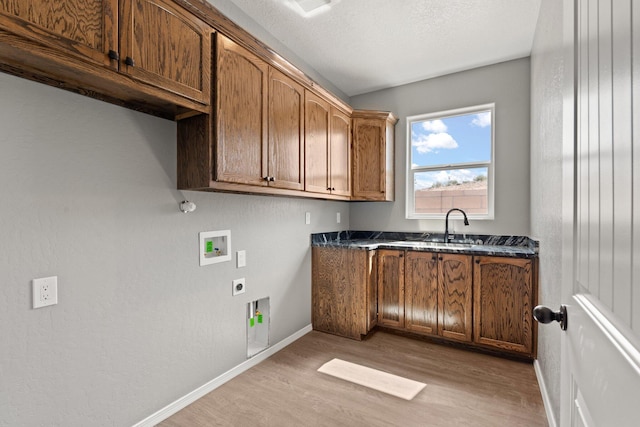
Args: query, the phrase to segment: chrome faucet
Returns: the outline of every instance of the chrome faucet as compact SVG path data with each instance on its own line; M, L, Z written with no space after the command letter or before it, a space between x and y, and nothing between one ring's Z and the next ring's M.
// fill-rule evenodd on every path
M466 213L462 210L458 208L451 208L447 213L445 219L445 228L444 239L444 243L448 243L449 241L449 236L448 223L449 215L452 211L456 211L461 212L464 218L464 225L467 226L469 225L469 221L468 221Z

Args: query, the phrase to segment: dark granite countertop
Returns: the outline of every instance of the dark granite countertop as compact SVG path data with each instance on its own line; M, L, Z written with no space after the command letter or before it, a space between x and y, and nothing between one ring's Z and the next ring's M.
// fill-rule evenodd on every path
M538 242L526 236L511 236L455 234L449 244L443 243L444 237L442 233L379 232L366 231L342 231L338 232L318 233L311 235L311 245L318 247L338 247L365 250L386 249L410 250L430 252L458 253L463 254L514 257L521 258L536 258L538 254Z

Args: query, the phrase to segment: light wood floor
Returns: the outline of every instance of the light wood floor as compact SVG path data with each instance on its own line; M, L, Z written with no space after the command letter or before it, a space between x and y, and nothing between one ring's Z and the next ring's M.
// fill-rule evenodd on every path
M533 366L529 363L513 361L407 338L379 331L362 342L313 331L256 366L228 382L160 424L161 427L192 426L350 426L475 426L548 426ZM334 357L426 383L426 387L410 402L317 372L320 366Z

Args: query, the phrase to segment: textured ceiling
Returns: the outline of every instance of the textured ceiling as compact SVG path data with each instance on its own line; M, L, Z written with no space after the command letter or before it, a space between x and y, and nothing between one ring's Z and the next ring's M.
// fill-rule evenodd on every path
M334 0L330 8L305 16L294 0L229 0L325 78L349 96L355 95L526 56L530 54L539 8L540 0Z

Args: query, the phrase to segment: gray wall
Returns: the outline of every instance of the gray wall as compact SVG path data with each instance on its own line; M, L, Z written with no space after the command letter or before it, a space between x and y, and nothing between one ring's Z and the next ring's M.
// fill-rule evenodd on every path
M365 230L414 231L444 231L443 220L405 220L406 128L406 117L415 115L495 102L496 106L495 129L495 220L474 220L464 231L476 234L528 235L530 231L529 187L530 93L530 60L525 58L453 74L353 97L350 104L355 108L368 108L392 111L399 117L395 134L396 201L392 203L355 202L351 208L351 225L353 229ZM456 230L462 229L462 224L458 224Z
M303 199L176 191L176 126L174 123L0 73L0 260L0 426L70 426L131 425L246 360L245 303L268 295L271 299L273 344L310 324L310 262L309 233L348 228L349 204ZM231 229L233 251L246 249L248 266L237 270L234 261L202 267L198 266L198 231ZM57 274L59 282L59 305L31 310L31 279ZM247 294L231 297L231 279L246 277ZM197 210L189 215L179 212L177 203L185 198L197 203ZM312 225L304 225L305 210L312 213ZM340 212L344 222L336 224L336 212Z
M563 9L561 0L542 0L531 59L532 87L531 110L532 114L531 145L531 224L532 234L540 240L539 303L552 307L559 307L561 303L562 255L562 184L563 88L564 59L562 50L563 30ZM559 422L560 408L560 327L539 327L538 358L543 378L553 405L554 418Z

